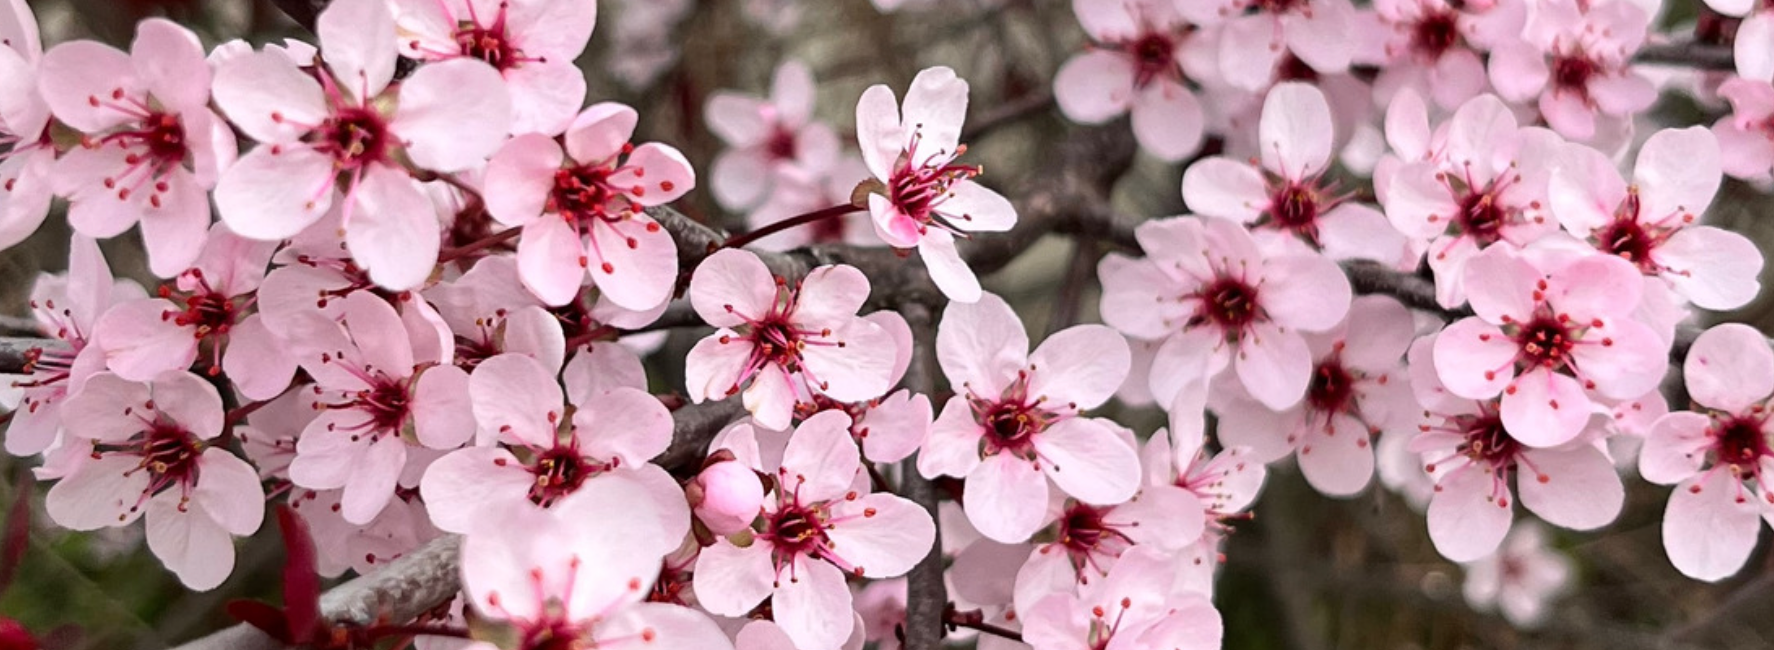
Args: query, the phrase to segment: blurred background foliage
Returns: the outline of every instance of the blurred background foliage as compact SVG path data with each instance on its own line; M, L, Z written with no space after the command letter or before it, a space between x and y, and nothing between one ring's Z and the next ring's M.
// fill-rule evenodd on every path
M1556 545L1577 562L1577 584L1540 629L1520 632L1493 613L1473 612L1460 596L1461 568L1440 558L1429 542L1421 515L1398 496L1376 486L1348 501L1323 498L1286 466L1274 472L1252 520L1238 523L1215 599L1225 618L1227 650L1429 650L1479 648L1774 648L1774 560L1766 536L1740 575L1710 586L1679 576L1663 555L1659 525L1668 490L1629 476L1626 508L1616 523L1591 533L1556 532ZM885 83L902 90L922 66L950 65L972 84L973 119L1002 107L1041 101L1058 66L1086 43L1066 0L937 0L931 8L883 16L865 0L602 0L598 27L580 63L590 87L589 101L623 101L643 115L636 141L659 140L678 146L703 171L722 145L703 125L700 109L710 93L723 88L765 95L774 66L791 56L809 63L819 81L819 116L850 137L855 99L868 84ZM17 491L32 462L0 456L0 506L30 497L35 513L24 562L0 602L0 615L20 621L50 649L164 648L232 623L222 608L232 598L276 599L282 552L272 517L255 537L240 541L236 570L223 586L208 593L190 593L145 550L140 526L84 534L55 529L41 511L42 486ZM208 46L241 37L256 45L285 38L313 39L266 0L30 0L48 44L86 37L126 48L139 18L165 15L198 31ZM1096 319L1095 263L1106 247L1051 235L985 283L1015 304L1033 334ZM987 184L1008 189L1047 158L1071 126L1044 104L971 143L970 158L985 165ZM0 315L23 317L34 278L65 267L68 228L57 212L30 241L0 254ZM1116 211L1152 217L1184 212L1178 189L1182 168L1142 157L1115 188ZM1723 113L1700 75L1671 71L1664 98L1640 125L1641 137L1659 126L1707 125ZM1729 179L1706 218L1774 250L1774 210L1766 193ZM680 330L649 363L656 390L669 393L682 385L681 356L701 333ZM155 287L133 230L103 246L117 274ZM744 225L698 190L677 206L694 217L738 229ZM679 7L688 13L658 39L635 38L641 15ZM1774 322L1774 300L1767 295L1741 310L1713 318L1751 323L1767 331ZM1111 406L1109 413L1144 436L1165 423L1159 411ZM799 26L778 35L751 18L774 14L798 4ZM1661 22L1677 33L1692 22L1697 0L1676 0ZM640 84L634 78L651 69L658 74Z

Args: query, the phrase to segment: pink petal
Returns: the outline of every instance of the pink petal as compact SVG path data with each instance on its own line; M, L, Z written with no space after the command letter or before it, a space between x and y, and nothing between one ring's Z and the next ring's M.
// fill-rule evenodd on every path
M1329 434L1324 426L1309 427L1298 454L1301 471L1314 488L1329 496L1344 496L1356 494L1366 487L1374 473L1375 461L1373 447L1367 427L1360 421L1345 415L1331 417Z
M253 534L262 523L265 508L263 488L256 470L244 460L220 448L212 447L203 451L200 461L202 477L190 496L217 525L230 534L244 536Z
M1322 93L1315 87L1304 83L1290 82L1276 85L1269 93L1263 107L1259 129L1259 149L1264 168L1288 178L1310 177L1323 170L1329 158L1334 133L1329 106Z
M852 598L841 571L827 562L799 554L794 559L794 577L780 582L772 598L772 608L777 622L799 648L838 648L851 634L855 621L852 611Z
M1748 16L1739 26L1734 39L1734 56L1737 74L1746 79L1767 82L1774 81L1774 16L1763 10Z
M1443 330L1434 342L1434 365L1437 376L1452 394L1471 399L1485 399L1494 396L1509 384L1514 375L1514 359L1519 351L1517 344L1506 336L1495 326L1475 317L1457 321Z
M391 499L407 455L406 443L396 436L388 436L369 445L353 468L344 485L341 513L346 521L357 524L367 524L379 514Z
M1411 347L1415 335L1409 311L1396 300L1386 296L1368 295L1354 299L1347 320L1347 331L1341 354L1346 365L1370 371L1384 371L1392 369Z
M508 450L496 446L476 446L455 451L433 462L428 468L420 484L420 490L432 521L438 528L449 532L466 533L490 519L487 513L514 507L526 501L535 479Z
M397 57L396 34L393 15L385 0L339 0L330 4L318 17L316 30L327 64L340 85L363 103L380 93L393 77Z
M582 53L596 25L598 14L596 0L560 0L552 2L534 2L512 3L507 18L512 30L521 35L522 47L527 53L563 61L572 61ZM494 3L486 3L485 7L491 7ZM489 12L479 14L487 16Z
M1004 543L1019 543L1026 540L1044 524L1048 500L1047 478L1029 462L1013 455L1000 453L987 457L966 477L968 489L963 496L963 506L970 522L986 537Z
M1543 54L1535 47L1519 42L1493 47L1489 68L1489 78L1499 95L1511 101L1522 102L1538 95L1547 82L1550 72Z
M88 133L96 133L135 119L128 113L111 108L108 102L101 100L99 106L92 105L93 99L108 100L119 90L127 101L142 99L141 81L129 74L134 70L128 55L109 46L93 41L80 40L63 43L52 48L38 63L39 87L42 97L58 120L77 130Z
M565 135L566 152L574 160L583 164L599 164L614 158L624 145L628 144L638 121L638 114L630 107L612 102L603 102L589 107L582 111L569 127Z
M1341 73L1347 69L1355 49L1354 42L1349 36L1354 26L1354 7L1345 0L1323 0L1312 3L1310 10L1281 16L1280 20L1286 43L1295 56L1318 72L1329 74Z
M120 303L100 317L93 331L93 338L104 351L107 367L125 379L133 381L149 381L167 371L187 369L196 360L198 341L193 335L193 328L179 326L175 321L162 317L166 312L178 312L168 300L146 299Z
M1005 301L994 294L986 294L976 303L952 304L945 310L937 332L937 357L950 386L965 387L975 395L985 397L996 397L1005 390L1027 364L1029 342L1021 321Z
M429 278L436 262L439 249L440 228L432 205L412 179L400 171L378 165L372 166L353 194L355 218L346 229L346 245L358 263L366 267L370 277L378 286L396 291L418 288Z
M579 232L564 219L552 215L529 222L518 242L517 258L521 278L525 287L546 305L564 305L576 298L586 277L587 260Z
M1217 156L1204 159L1191 165L1183 176L1182 194L1190 209L1200 214L1248 223L1255 221L1269 202L1268 191L1262 176L1252 165Z
M136 37L132 45L131 58L135 72L143 84L161 105L174 112L201 110L209 102L211 72L203 48L196 35L189 30L168 20L151 18L138 24Z
M213 438L222 432L224 420L222 399L214 386L191 372L175 372L161 375L153 380L152 387L155 410L200 439L207 440Z
M742 324L748 319L755 320L763 318L775 306L777 291L770 272L755 254L737 249L721 249L702 261L692 276L689 291L692 304L703 320L714 327L730 327Z
M1565 164L1555 169L1551 177L1548 192L1553 213L1567 229L1580 236L1586 236L1595 229L1605 226L1613 220L1615 211L1627 197L1627 187L1612 161L1605 155L1587 146L1574 145L1564 148ZM1642 213L1653 220L1662 216Z
M928 396L901 390L882 399L856 423L865 456L873 462L899 462L921 447L930 434L932 422L932 408ZM955 475L965 476L965 470Z
M891 374L895 353L894 342L891 334L868 320L854 317L834 331L831 337L816 337L801 352L804 373L810 388L840 401L859 402L873 399L885 394L892 384Z
M1450 221L1461 207L1450 198L1448 189L1436 179L1437 167L1428 163L1415 163L1399 168L1392 178L1384 204L1386 214L1391 223L1407 236L1422 239L1432 238L1444 233Z
M537 133L552 136L561 134L570 124L586 96L586 86L583 72L568 61L557 60L527 61L523 65L503 70L505 85L511 99L510 120L510 132L514 134Z
M1288 255L1269 259L1263 263L1263 280L1258 289L1258 299L1277 325L1287 328L1314 332L1328 330L1344 319L1352 299L1352 291L1346 277L1331 260L1315 255Z
M814 76L808 66L797 60L790 59L785 61L777 67L772 77L770 100L778 112L783 123L791 125L802 125L808 123L812 118L816 100L816 88Z
M822 411L802 422L795 430L784 453L782 468L787 485L798 486L797 498L801 503L835 500L845 495L860 469L859 452L849 434L850 419L840 411Z
M1057 332L1041 344L1029 358L1028 365L1031 369L1027 387L1028 395L1033 399L1045 398L1057 409L1070 408L1078 410L1092 409L1106 402L1125 379L1131 364L1131 355L1124 337L1109 328L1095 325L1079 325Z
M1681 214L1700 215L1710 205L1720 185L1722 174L1718 139L1702 125L1683 129L1664 129L1652 135L1641 148L1633 175L1639 188L1641 215L1648 219L1658 220Z
M644 638L649 650L697 650L727 647L729 643L727 636L712 618L694 609L676 605L650 602L634 604L619 608L597 627L591 642L609 641L617 647L625 640Z
M1041 468L1062 490L1082 501L1098 505L1118 504L1129 500L1139 487L1139 459L1136 451L1122 442L1100 421L1088 418L1068 418L1054 424L1034 437L1034 445L1042 461Z
M634 203L644 206L662 205L678 199L695 187L696 180L693 168L678 150L667 145L655 143L648 143L639 146L630 154L624 164L609 177L609 182L613 185L624 189Z
M574 403L584 403L599 394L621 387L633 388L645 391L648 387L644 368L638 356L619 343L590 343L581 351L576 353L561 372L568 399Z
M1282 410L1294 405L1304 396L1311 373L1312 358L1305 341L1295 332L1283 330L1271 324L1259 324L1239 343L1236 359L1236 369L1241 383L1252 396L1271 409Z
M1657 333L1648 326L1629 318L1604 321L1604 326L1592 328L1585 338L1572 352L1575 365L1584 379L1600 394L1611 399L1631 399L1655 390L1665 374L1668 365L1667 347ZM1600 337L1599 346L1594 340Z
M678 275L678 261L676 245L669 233L645 214L637 213L626 219L600 227L592 227L592 245L586 249L592 254L587 271L597 284L602 295L618 306L638 310L648 309L663 303L670 297Z
M142 494L148 489L151 475L138 469L138 460L119 454L112 454L87 462L50 488L45 498L45 509L55 524L74 530L88 531L113 526L127 526L143 513L136 506Z
M1582 431L1589 418L1591 403L1579 382L1569 376L1538 368L1518 377L1504 391L1500 411L1501 419L1505 429L1512 437L1526 445L1534 447L1549 447L1563 444L1576 438Z
M159 277L168 278L175 276L189 268L195 263L205 244L210 226L210 211L208 197L203 189L197 186L189 173L182 169L177 169L161 177L161 182L166 183L168 190L160 195L160 206L149 204L142 213L140 223L143 241L148 254L150 270Z
M1472 561L1491 554L1501 543L1511 526L1512 514L1506 490L1500 493L1501 501L1492 498L1493 484L1491 474L1473 469L1454 472L1440 481L1427 511L1430 536L1437 549L1444 557L1456 562Z
M1127 112L1133 101L1135 92L1135 66L1123 53L1095 49L1073 56L1055 74L1053 92L1060 109L1070 120L1083 124L1102 124Z
M956 152L968 103L969 84L948 67L938 66L922 70L913 80L907 91L903 107L905 128L919 135L916 148L911 154L915 165L936 155Z
M917 461L919 472L927 478L934 478L938 476L967 477L981 461L979 446L983 433L979 424L975 422L966 398L962 395L950 398L937 418L931 426L929 438L924 442Z
M234 560L233 542L228 533L197 510L182 508L174 492L166 492L149 501L145 537L152 552L171 570L175 572L186 587L196 591L206 591L220 585L232 571Z
M332 205L334 192L328 185L336 170L330 157L303 145L283 147L261 146L240 159L221 176L214 192L217 209L223 222L243 237L270 241L293 237L320 219Z
M694 571L697 579L692 582L699 604L712 613L725 616L742 616L771 595L777 575L771 564L771 546L758 542L742 549L724 540L718 540L715 544L703 549L697 559Z
M934 208L958 228L971 232L1005 232L1015 225L1017 216L1014 206L1002 195L973 181L963 180L950 186L948 195Z
M1707 435L1712 423L1707 416L1687 411L1679 411L1664 415L1655 421L1646 435L1644 444L1639 453L1638 466L1640 475L1650 482L1667 485L1687 480L1699 471L1706 458L1706 452L1714 443ZM1689 359L1694 358L1691 351Z
M1668 269L1661 275L1698 307L1714 310L1728 310L1742 307L1759 294L1760 286L1759 278L1764 264L1763 256L1751 241L1739 234L1710 226L1691 226L1677 231L1659 246L1654 258Z
M705 122L709 130L729 146L735 148L744 148L763 143L771 134L771 124L766 120L765 111L766 103L757 97L725 91L717 91L710 96L703 112Z
M767 151L760 147L739 149L728 149L717 155L712 165L710 189L722 206L732 210L742 210L755 207L767 198L772 187L774 173Z
M498 150L487 164L484 179L485 195L488 213L508 227L528 224L542 214L554 184L554 173L562 167L563 155L560 146L550 138L536 134L515 136Z
M544 448L554 447L557 421L564 413L561 390L550 372L534 359L525 355L503 354L482 361L468 379L467 387L471 402L473 416L479 425L481 444L489 444L496 436L502 441Z
M327 117L328 109L322 89L314 78L304 73L285 56L274 52L254 52L239 56L219 65L216 70L213 91L216 104L228 117L230 121L255 140L262 142L291 143Z
M638 466L663 453L671 442L673 428L671 414L656 397L634 388L620 387L580 404L574 418L583 452L594 458L620 460L623 466Z
M1662 523L1664 546L1673 565L1685 575L1698 580L1715 582L1739 572L1755 546L1762 526L1754 498L1729 471L1715 471L1684 481L1673 490Z
M1167 403L1193 382L1203 382L1219 374L1231 361L1230 347L1224 342L1221 332L1209 327L1195 327L1165 339L1154 355L1149 373L1149 386L1154 398L1162 404Z
M1205 118L1202 106L1191 90L1174 83L1159 81L1149 85L1135 96L1131 111L1133 132L1142 149L1160 159L1173 162L1182 160L1198 150L1202 141Z
M1480 317L1491 323L1528 322L1533 316L1539 302L1537 286L1543 276L1525 259L1507 247L1489 247L1469 260L1463 270L1465 291L1473 309Z
M421 444L434 449L452 449L467 443L475 434L475 415L470 396L470 376L454 364L431 367L421 374L415 388L412 407L416 434Z
M969 266L960 257L951 234L947 230L930 229L918 243L918 249L934 283L950 300L961 303L969 303L980 299L981 289L978 280Z
M1700 404L1730 413L1742 413L1774 393L1774 356L1765 337L1756 328L1738 323L1724 323L1706 330L1694 342L1684 363L1683 372L1690 396Z
M481 61L465 58L424 65L401 84L399 108L389 128L404 141L407 153L419 167L444 172L461 171L480 164L503 144L510 128L512 103L503 80L495 69Z
M833 523L826 531L835 552L843 561L851 566L853 574L871 578L887 578L904 574L932 550L936 529L929 513L915 503L892 494L876 493L833 504Z
M1253 92L1261 90L1272 78L1283 53L1274 15L1259 14L1231 18L1225 22L1220 35L1219 63L1221 73L1227 82L1240 89Z
M907 146L909 135L901 123L898 102L892 90L884 85L874 85L864 91L856 108L856 127L860 152L868 169L877 179L887 179L892 176L894 163Z
M702 339L687 353L685 361L685 379L687 396L696 403L712 399L717 400L725 398L738 390L737 382L741 373L748 365L750 356L755 348L748 340L742 339L730 330L723 329Z
M1564 449L1540 449L1524 451L1523 456L1531 465L1518 465L1517 482L1522 505L1550 523L1575 530L1592 530L1612 522L1620 512L1624 498L1624 487L1612 461L1602 452L1590 445L1579 445Z

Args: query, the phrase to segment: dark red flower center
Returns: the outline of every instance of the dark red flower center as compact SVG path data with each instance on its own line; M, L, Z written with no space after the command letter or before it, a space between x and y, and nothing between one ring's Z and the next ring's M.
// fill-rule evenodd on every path
M794 132L779 125L774 130L767 143L767 152L771 158L778 161L791 160L795 158L797 150L797 139Z
M1567 362L1576 339L1567 323L1549 315L1543 314L1520 326L1515 337L1520 348L1519 359L1530 366L1559 367Z
M1313 188L1297 183L1291 183L1275 194L1272 199L1271 216L1277 226L1303 234L1315 230L1316 220L1319 215L1319 202L1317 193Z
M342 107L317 130L318 139L315 144L317 149L333 157L338 168L342 170L352 170L371 163L386 160L394 140L383 117L373 109L358 107Z
M1759 462L1761 458L1774 454L1770 449L1768 439L1763 427L1763 421L1759 418L1739 416L1733 416L1714 426L1713 433L1715 438L1716 464L1733 465L1755 471L1759 469Z
M1175 78L1178 74L1175 58L1177 39L1170 34L1156 31L1149 31L1139 37L1122 45L1123 50L1133 59L1136 70L1136 87L1143 88L1155 79L1162 77Z
M502 20L493 26L484 28L472 23L464 23L455 34L455 39L460 48L463 56L479 59L500 70L504 70L514 66L522 60L522 52L515 49L506 34Z
M1468 192L1460 203L1460 211L1455 220L1462 234L1473 237L1481 247L1495 242L1501 239L1501 232L1508 219L1507 210L1499 204L1495 191Z
M1598 250L1616 255L1636 265L1642 270L1655 272L1655 265L1652 260L1652 254L1658 242L1636 219L1617 219L1593 233Z
M1341 364L1340 360L1333 356L1317 364L1313 371L1306 396L1307 405L1314 411L1320 413L1337 413L1354 411L1355 377Z
M1437 60L1457 43L1459 36L1455 12L1449 11L1435 11L1424 16L1415 24L1411 34L1411 42L1413 50L1430 60Z
M600 474L614 466L614 462L608 467L586 459L572 446L558 445L548 450L541 452L529 468L535 479L528 492L529 499L539 506L550 507L560 499L575 492L587 478Z
M1555 57L1552 67L1552 78L1554 85L1558 88L1586 93L1587 86L1590 80L1598 71L1598 66L1589 58L1579 54L1573 55L1566 54Z
M820 509L792 503L786 504L767 521L763 536L771 542L780 559L790 558L794 555L812 553L829 543L824 532L827 515Z
M1120 552L1133 545L1133 541L1114 524L1108 522L1106 517L1113 509L1097 507L1073 501L1060 520L1056 543L1065 549L1073 561L1075 567L1096 566L1096 558L1102 556L1118 556Z
M1466 438L1459 451L1476 462L1484 462L1494 469L1503 470L1514 466L1516 454L1521 450L1520 444L1506 432L1499 416L1493 413L1489 413L1479 416L1466 416L1458 423Z
M1206 287L1201 293L1200 317L1220 327L1231 336L1236 336L1252 324L1258 317L1258 289L1240 279L1229 277L1220 277Z
M548 211L569 215L582 219L595 217L605 218L611 202L621 196L609 186L610 167L598 165L579 165L556 170L554 186L549 198Z

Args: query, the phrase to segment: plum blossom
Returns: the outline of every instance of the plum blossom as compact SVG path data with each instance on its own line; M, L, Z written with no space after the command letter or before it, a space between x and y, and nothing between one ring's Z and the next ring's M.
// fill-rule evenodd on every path
M321 13L317 28L327 66L308 73L286 54L270 50L236 56L217 66L214 92L217 104L239 129L261 144L222 174L213 196L222 220L243 237L271 241L291 238L321 220L329 211L341 186L344 192L339 226L351 255L378 285L395 291L416 288L428 279L437 260L442 232L434 205L401 163L403 159L432 172L458 172L478 165L502 143L510 124L511 101L499 73L482 61L463 58L425 65L398 84L391 85L397 56L395 20L385 0L336 0Z
M1024 620L1023 640L1036 650L1071 650L1101 648L1161 648L1181 650L1212 650L1221 647L1223 629L1219 613L1203 594L1173 588L1175 570L1170 558L1150 547L1136 546L1123 555L1105 580L1081 587L1078 594L1062 593L1048 596L1020 617Z
M1717 139L1723 171L1737 178L1748 180L1767 179L1774 164L1774 84L1739 77L1726 80L1719 88L1718 93L1729 102L1734 112L1713 125L1712 129ZM1774 34L1774 13L1770 13L1770 32Z
M1191 30L1167 0L1073 0L1073 10L1095 45L1068 60L1054 76L1054 98L1068 119L1085 124L1103 124L1131 111L1133 132L1143 150L1165 161L1180 161L1196 151L1201 143L1206 121L1200 101L1186 83L1190 77L1218 76L1205 40Z
M1385 31L1382 58L1372 62L1383 69L1375 82L1376 92L1388 96L1387 89L1420 88L1442 108L1455 108L1485 90L1488 85L1482 54L1489 49L1489 44L1505 38L1518 38L1527 13L1527 4L1508 2L1482 3L1448 2L1444 0L1382 0L1373 4L1376 16Z
M1756 544L1764 519L1774 512L1774 492L1770 492L1774 454L1770 444L1768 401L1774 390L1774 354L1763 334L1745 324L1725 323L1701 333L1690 349L1682 370L1690 396L1700 409L1668 413L1653 424L1639 458L1639 472L1644 478L1657 484L1675 485L1664 513L1662 526L1664 545L1672 564L1686 576L1712 583L1739 572Z
M397 494L370 522L359 524L348 521L343 516L343 490L335 489L318 491L296 488L290 491L289 505L306 523L315 542L317 572L324 577L337 577L350 570L364 576L443 534L431 524L424 504L415 493Z
M577 496L586 486L609 481L631 483L652 502L642 510L659 516L665 552L675 547L690 525L683 492L664 470L647 462L664 451L671 441L672 426L669 411L655 398L636 388L623 386L565 398L553 372L530 356L504 353L480 363L469 378L468 389L477 425L477 445L451 452L431 464L419 486L435 524L443 530L476 535L484 523L497 520L495 512L529 508L552 509Z
M1473 258L1466 266L1466 286L1476 315L1451 323L1436 340L1434 358L1435 373L1452 394L1480 401L1501 395L1500 423L1513 439L1531 447L1556 447L1574 439L1585 429L1593 410L1592 392L1611 399L1633 399L1655 388L1665 372L1668 345L1648 326L1632 318L1643 288L1637 269L1617 256L1592 254L1561 263L1545 262L1546 271L1510 248L1497 245Z
M38 91L38 68L42 47L34 14L24 0L9 0L0 4L0 145L8 148L0 157L0 250L14 246L36 231L48 214L53 194L50 177L56 158L56 150L49 138L50 109Z
M1258 233L1290 236L1335 259L1366 258L1395 265L1406 255L1406 241L1376 208L1349 200L1349 193L1338 193L1334 182L1323 179L1333 150L1334 132L1330 107L1322 92L1308 84L1292 82L1278 84L1267 93L1259 126L1260 166L1219 156L1206 158L1190 165L1183 178L1183 197L1195 213L1251 224Z
M1267 477L1267 466L1253 457L1251 447L1224 444L1218 453L1211 453L1207 447L1205 414L1206 392L1201 386L1193 384L1181 390L1169 409L1168 427L1155 433L1142 452L1143 480L1146 485L1176 485L1192 494L1205 516L1205 528L1200 542L1216 548L1232 530L1232 521L1249 517L1247 511L1255 501ZM1192 513L1182 513L1181 518L1194 518Z
M801 190L808 184L778 181L781 176L822 174L838 160L840 146L837 134L829 125L813 120L816 92L812 71L800 61L789 60L776 67L768 99L726 91L715 92L709 99L704 112L709 129L729 147L715 157L711 170L711 189L717 201L731 210L749 210L774 197L777 192Z
M1537 99L1540 113L1555 132L1574 140L1591 140L1598 131L1598 118L1621 121L1649 107L1657 95L1652 81L1630 68L1630 60L1645 40L1651 17L1636 3L1623 1L1581 2L1574 0L1547 0L1536 5L1521 36L1493 44L1488 76L1500 96L1514 103Z
M1715 227L1695 225L1717 191L1721 180L1720 147L1714 135L1703 127L1665 129L1651 136L1640 149L1630 185L1606 156L1584 145L1569 145L1566 163L1552 173L1549 189L1551 208L1565 229L1599 249L1633 263L1645 274L1658 276L1700 308L1728 311L1742 306L1759 294L1763 257L1753 243L1741 235Z
M1552 447L1528 447L1506 428L1497 399L1472 400L1451 392L1434 373L1439 352L1435 337L1426 337L1413 344L1409 357L1413 390L1424 409L1408 447L1435 484L1427 510L1428 532L1438 551L1453 561L1468 562L1493 554L1512 529L1514 493L1510 487L1512 475L1523 506L1550 523L1577 530L1592 530L1613 521L1624 503L1624 487L1603 447L1596 441L1579 439Z
M1551 602L1568 589L1575 572L1573 562L1565 555L1551 548L1544 527L1528 522L1514 530L1497 553L1464 565L1465 575L1462 592L1468 604L1477 609L1497 608L1505 619L1518 627L1531 628L1543 622L1551 613Z
M1287 409L1303 399L1311 379L1312 357L1302 332L1323 332L1335 327L1346 316L1353 295L1347 279L1334 263L1319 255L1295 254L1264 255L1251 235L1235 222L1221 219L1175 218L1144 222L1135 233L1148 258L1136 259L1111 252L1098 267L1105 288L1101 309L1106 323L1132 338L1163 341L1152 362L1149 386L1160 403L1169 403L1188 382L1210 379L1233 364L1244 389L1259 402L1273 409Z
M689 290L693 307L707 324L721 329L698 342L684 361L688 394L693 402L722 398L743 391L743 403L760 425L775 430L787 430L799 394L816 392L842 402L866 401L883 395L890 386L896 345L890 333L870 320L854 315L869 295L869 281L854 267L839 265L817 267L795 286L773 276L754 253L726 248L701 261L692 277Z
M907 92L902 110L892 90L883 84L867 88L857 106L857 135L863 161L882 186L868 196L869 208L878 236L894 248L917 248L938 288L954 302L978 301L981 291L978 281L955 247L955 238L967 238L970 233L1008 231L1016 222L1016 210L1003 196L971 180L981 172L979 167L955 163L967 150L959 141L968 102L968 84L947 67L932 67L918 73Z
M1101 325L1078 325L1053 334L1030 354L1029 340L1018 317L1000 297L985 293L978 303L951 303L938 326L936 348L942 370L957 394L944 405L918 458L918 471L928 478L944 475L966 478L968 489L962 501L969 520L986 537L1005 543L1022 542L1044 525L1049 499L1049 478L1067 494L1087 504L1105 506L1126 502L1138 490L1139 462L1136 450L1105 421L1080 416L1107 401L1125 376L1131 360L1124 339Z
M836 410L813 415L794 430L775 476L775 487L761 514L760 526L750 544L742 547L723 537L703 550L696 563L693 586L701 606L720 616L742 616L769 597L776 622L799 649L834 650L851 637L855 625L851 593L845 583L846 574L870 578L888 578L903 574L928 554L935 539L935 524L919 505L890 493L870 493L853 488L861 468L859 453L847 432L849 418Z
M1277 411L1238 396L1215 410L1221 416L1219 432L1227 446L1250 448L1253 461L1272 462L1295 452L1303 475L1318 491L1335 496L1352 495L1367 486L1374 469L1373 435L1409 428L1415 408L1401 360L1414 337L1409 312L1395 300L1381 296L1365 296L1354 300L1344 324L1327 332L1305 336L1314 362L1305 398L1290 408Z
M485 186L489 212L504 225L523 228L517 253L520 276L527 287L548 306L564 305L576 298L588 275L605 297L625 309L646 310L662 305L672 291L679 269L675 241L643 209L675 201L696 186L695 172L677 149L659 143L629 144L639 116L632 108L613 102L591 105L574 119L564 135L565 149L551 137L535 134L520 135L506 143L486 166Z
M81 391L67 400L61 416L74 444L89 450L91 458L51 488L44 505L57 524L79 531L126 525L145 515L148 547L190 589L205 591L217 586L231 573L234 556L232 536L252 535L263 521L264 493L252 465L210 441L222 433L224 417L221 398L213 386L189 372L170 372L148 383L128 381L103 371L90 377Z
M568 512L517 508L490 512L489 526L465 537L462 547L462 580L468 603L483 622L508 628L509 647L525 650L547 650L560 647L643 648L666 650L730 649L733 645L708 616L680 605L645 602L660 568L660 541L664 536L655 517L635 516L637 504L649 503L646 495L628 483L607 482L587 486L582 498L573 500ZM499 646L484 641L469 645L476 650L493 650Z
M1174 0L1177 11L1193 23L1219 28L1218 63L1221 75L1229 84L1246 91L1259 91L1270 83L1285 57L1290 54L1318 74L1331 75L1347 71L1355 51L1355 41L1349 37L1355 24L1355 7L1347 0Z
M56 163L51 179L57 193L70 198L69 223L82 234L97 238L111 238L140 222L152 272L168 278L187 268L200 252L210 223L207 193L238 152L228 125L208 109L211 72L195 33L165 19L143 20L129 54L90 40L64 43L45 53L39 65L39 84L43 99L59 121L85 134L81 143Z
M401 55L424 61L445 61L460 58L480 59L499 71L511 101L510 133L560 134L586 98L585 76L573 63L583 51L597 21L596 0L393 0Z
M417 358L411 337L392 306L368 292L356 292L343 299L338 322L317 312L305 313L292 327L290 342L303 370L316 380L317 407L323 411L302 432L288 473L295 484L317 490L343 488L342 504L345 521L366 525L387 505L409 462L409 447L419 445L445 450L464 444L474 433L467 373L454 366Z

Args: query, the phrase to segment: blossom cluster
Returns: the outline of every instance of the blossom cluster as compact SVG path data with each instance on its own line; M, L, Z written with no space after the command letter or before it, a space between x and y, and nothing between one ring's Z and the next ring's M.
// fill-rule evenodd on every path
M6 452L39 459L49 517L73 531L143 525L149 550L191 590L215 589L232 575L236 540L260 529L268 505L285 504L312 530L319 574L370 573L445 534L462 536L460 597L431 648L651 647L828 650L896 646L907 615L906 573L928 560L946 572L954 638L981 630L980 647L1214 649L1222 644L1214 578L1271 471L1297 471L1324 496L1352 497L1376 483L1418 497L1436 550L1469 568L1468 599L1525 626L1543 618L1573 569L1515 504L1551 526L1587 532L1612 523L1625 501L1621 466L1672 490L1661 531L1671 564L1708 582L1739 571L1774 512L1774 347L1745 324L1696 328L1700 310L1732 310L1757 297L1763 256L1744 236L1703 223L1725 175L1767 183L1774 152L1774 10L1716 0L1716 11L1738 17L1735 75L1715 85L1732 112L1714 124L1637 131L1658 89L1632 57L1650 39L1651 11L1629 0L1378 1L1074 0L1088 44L1052 76L1057 111L1081 126L1128 120L1140 149L1179 172L1182 214L1144 220L1095 266L1103 324L1065 324L1036 342L1009 302L980 284L970 241L1019 228L1019 204L996 189L962 139L972 88L953 68L927 67L900 93L878 84L854 97L854 143L818 117L819 84L806 62L782 61L766 95L716 91L701 112L707 130L724 143L704 181L675 146L634 140L643 116L631 106L593 98L576 66L599 17L594 0L332 0L307 43L203 45L194 31L160 18L141 22L128 52L86 40L43 46L29 6L9 0L0 18L0 248L24 242L61 205L73 234L65 274L40 277L30 303L45 336L10 383ZM701 188L751 231L699 249L670 205ZM891 247L937 317L907 319L901 290L840 255L783 255ZM116 278L98 244L136 228L158 286ZM703 447L676 426L696 405L729 400L744 409ZM688 353L667 360L661 332L684 320L704 329ZM1692 410L1672 411L1660 391L1677 350ZM1147 406L1164 411L1166 427L1136 433L1110 415ZM1346 268L1422 283L1419 294L1352 283ZM951 497L938 503L907 498L915 481ZM920 12L932 3L876 1L882 11ZM686 8L663 2L650 10L675 22Z

